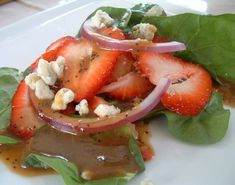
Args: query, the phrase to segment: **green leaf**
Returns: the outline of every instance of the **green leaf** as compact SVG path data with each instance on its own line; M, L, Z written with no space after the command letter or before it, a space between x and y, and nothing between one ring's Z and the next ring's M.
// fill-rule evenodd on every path
M19 71L18 69L6 67L2 67L1 69L0 67L0 79L1 77L2 76L7 75L14 76L14 77L19 83L22 79L22 75Z
M11 107L11 100L17 87L19 83L23 78L22 74L16 69L12 68L2 67L4 68L0 68L0 111L0 130L8 127L10 123Z
M84 182L84 184L82 185L126 185L128 182L129 181L135 176L135 174L129 173L130 174L126 174L126 176L122 177L116 177L112 178L104 179L89 181Z
M143 158L139 149L139 147L136 141L133 136L132 136L129 141L129 148L131 153L134 157L136 162L142 171L145 170L145 164Z
M223 138L226 133L229 123L230 111L223 108L223 103L221 94L214 92L212 97L210 101L206 107L199 115L192 117L188 117L179 115L175 113L167 111L162 111L163 114L165 114L168 120L168 127L170 132L176 137L184 141L197 144L211 144L217 142Z
M156 4L145 4L139 3L141 4L138 4L131 8L132 14L132 15L129 22L129 27L131 27L135 25L140 23L141 21L145 16L146 12L154 6L160 6ZM165 16L167 14L163 11L161 16Z
M80 185L81 183L81 179L79 178L79 174L76 166L70 162L64 159L53 157L46 156L34 154L30 154L26 159L22 165L26 167L32 166L34 167L43 168L47 168L49 167L53 169L62 176L64 181L66 185Z
M88 17L86 20L91 18L95 14L97 10L101 10L107 13L113 18L115 22L114 25L121 29L125 32L130 32L133 26L140 23L142 19L145 15L148 10L154 6L159 6L156 4L138 4L130 9L121 8L113 7L100 7L96 10L90 15ZM167 15L166 14L163 10L162 15L163 16ZM80 33L79 33L75 36L79 37L80 35Z
M14 93L19 83L18 78L17 80L14 76L10 75L4 75L0 76L0 90L4 90L4 91L8 92L8 94L13 96Z
M110 137L123 137L130 138L132 135L130 128L128 126L124 125L124 126L112 130L99 133L93 136L95 138L98 140L98 139L102 139Z
M101 10L109 14L114 20L115 21L114 24L118 27L122 29L125 29L128 25L132 12L129 10L124 8L108 7L101 7L99 8L88 17L89 18L93 16L97 10Z
M32 166L35 167L43 168L47 168L49 167L53 169L62 176L66 185L117 185L124 185L131 179L136 175L134 174L127 173L126 176L122 177L118 177L103 179L98 180L86 181L81 178L77 168L74 164L64 159L60 158L46 156L35 154L30 154L27 158L22 165L26 167Z
M7 128L8 127L10 123L11 109L11 105L6 106L8 107L1 108L0 117L0 130L3 129Z
M18 140L14 138L7 136L0 135L0 144L17 144L21 142L21 141Z
M154 24L158 28L158 32L161 37L182 42L186 44L188 50L181 55L177 55L194 62L200 64L206 68L213 76L217 80L225 79L235 83L235 54L234 56L235 49L235 45L233 41L235 40L235 15L231 14L225 14L216 16L208 15L199 15L187 13L174 16L164 17L144 17L142 21L147 23Z

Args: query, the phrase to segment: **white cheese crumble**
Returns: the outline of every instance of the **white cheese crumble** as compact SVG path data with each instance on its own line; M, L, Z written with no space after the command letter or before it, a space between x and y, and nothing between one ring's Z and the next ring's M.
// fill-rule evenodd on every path
M67 107L68 103L72 102L74 100L75 96L74 92L72 90L65 88L61 88L56 94L52 104L51 107L54 110L65 110Z
M153 185L153 183L149 180L145 180L141 181L140 185Z
M59 56L56 60L57 61L53 61L49 63L52 70L55 74L56 74L57 78L61 78L63 74L65 66L65 58L63 56Z
M38 63L37 72L38 74L46 84L50 85L54 85L57 79L57 77L56 73L52 70L50 66L51 66L49 62L43 59L40 59Z
M44 83L44 81L40 79L41 80L36 81L35 86L35 94L37 98L42 100L47 99L53 99L54 95L54 94L50 89L48 85Z
M117 114L121 112L121 110L119 108L112 105L99 104L94 111L94 112L97 116L102 117L112 116Z
M75 110L79 112L80 115L84 115L89 113L89 109L87 100L85 99L83 99L83 101L82 99L78 105L76 105Z
M91 26L96 29L99 29L110 26L114 23L114 19L113 19L105 12L101 10L97 10L99 11L96 11L95 15L91 18Z
M144 39L151 41L154 37L155 33L156 33L157 29L155 26L148 23L141 23L136 25L132 28L132 32L131 37L137 39L137 38Z
M156 5L152 7L145 13L145 16L159 16L163 14L163 10L160 6Z
M34 72L32 73L31 73L25 77L25 81L26 85L27 85L31 88L29 89L35 90L36 86L36 82L41 79L38 75L38 74Z

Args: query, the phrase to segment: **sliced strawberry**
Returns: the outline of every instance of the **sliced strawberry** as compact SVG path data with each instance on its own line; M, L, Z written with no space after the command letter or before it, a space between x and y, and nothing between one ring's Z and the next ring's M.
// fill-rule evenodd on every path
M66 61L66 68L62 80L62 85L67 88L71 89L76 95L75 99L78 103L83 99L89 99L93 97L106 83L109 79L114 69L118 56L121 52L117 51L113 51L101 49L96 45L84 39L80 39L78 40L72 40L59 50L58 54L64 57Z
M51 62L49 61L54 61L56 60L58 56L57 53L58 55L58 50L69 42L73 40L77 40L74 37L70 36L66 36L64 37L63 37L57 40L51 44L50 45L42 55L36 59L34 63L31 64L31 68L33 71L36 67L38 63L39 59L43 59L48 61Z
M95 112L94 111L97 107L98 105L102 104L109 105L109 103L107 101L100 97L96 96L93 97L93 98L88 101L89 108L91 112Z
M150 92L153 87L153 86L149 81L149 80L141 76L135 72L130 72L124 76L120 78L119 78L117 82L110 83L110 84L102 88L101 93L108 92L108 95L113 98L123 101L130 100L136 97L144 97Z
M22 81L19 85L17 90L14 95L12 100L12 104L11 121L10 128L13 133L23 139L27 139L33 135L36 130L45 124L45 122L40 119L39 119L32 106L31 105L30 99L28 94L29 90L28 86L26 85L24 81Z
M133 71L134 67L133 66L134 60L131 53L127 52L123 52L122 54L118 56L116 65L115 66L115 67L109 82L113 82L118 80L121 77L132 71Z
M37 66L40 59L42 59L46 60L50 62L51 61L55 61L57 58L57 52L59 51L55 50L50 50L44 53L38 58L36 59L34 63L32 63L30 67L31 67L32 70L34 70Z
M210 76L208 72L198 65L187 62L173 56L169 54L160 54L152 52L144 52L140 54L138 64L137 66L143 75L147 76L153 84L157 85L158 82L161 77L166 77L172 80L172 84L164 95L161 100L164 106L170 110L186 116L192 116L197 114L202 111L205 106L209 100L211 95L212 87L212 81Z
M114 28L111 27L107 28L102 28L96 31L99 33L105 36L110 37L115 39L124 40L125 38L125 36L123 32L118 28Z
M47 51L53 50L57 50L68 42L70 42L70 41L75 39L74 37L70 36L65 36L57 40L50 44L46 50Z

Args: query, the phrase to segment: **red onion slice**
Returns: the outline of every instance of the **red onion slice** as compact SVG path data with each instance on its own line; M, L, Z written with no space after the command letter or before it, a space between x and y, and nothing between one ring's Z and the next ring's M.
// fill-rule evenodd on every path
M81 31L81 36L87 39L97 43L103 47L109 49L127 51L135 50L146 51L153 51L161 53L172 52L185 50L186 48L185 44L176 41L159 43L155 43L143 40L138 39L136 40L120 40L111 38L100 34L95 31L90 25L90 21L89 20L84 23L82 28Z
M117 114L117 115L104 118L82 118L70 117L60 113L56 112L51 109L51 101L39 101L35 96L34 92L30 90L30 95L32 104L40 117L49 124L53 127L63 132L67 132L72 134L87 133L95 133L120 127L121 125L138 120L144 116L154 108L159 102L162 95L168 88L170 84L170 80L166 78L161 78L158 84L150 94L138 105L130 110Z

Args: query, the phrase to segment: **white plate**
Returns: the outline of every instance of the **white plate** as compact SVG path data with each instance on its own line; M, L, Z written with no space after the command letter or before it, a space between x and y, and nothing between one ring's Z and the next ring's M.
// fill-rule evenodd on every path
M235 185L235 179L235 110L231 109L232 114L228 131L223 140L216 144L207 146L197 146L184 143L177 140L170 135L164 125L160 124L152 124L152 143L156 151L156 155L152 161L146 164L146 171L129 183L131 185L138 185L142 179L149 179L156 185ZM102 0L97 1L91 0L83 3L79 1L68 4L62 7L58 7L36 15L4 28L0 30L0 47L1 55L0 66L5 66L16 67L22 69L26 68L51 42L60 37L66 35L75 35L84 19L94 10L100 6L109 5L123 7L129 7L138 1L130 0L124 0L117 2L113 2ZM171 0L165 1L161 0L152 2L159 2L169 13L178 13L185 12L212 13L235 12L235 4L231 1L223 1L223 4L219 4L219 1L214 1L210 3L200 0L189 1L183 0ZM3 185L50 185L63 185L62 177L57 176L48 176L29 178L22 177L10 172L9 169L0 162L0 184ZM215 8L217 4L221 8Z

